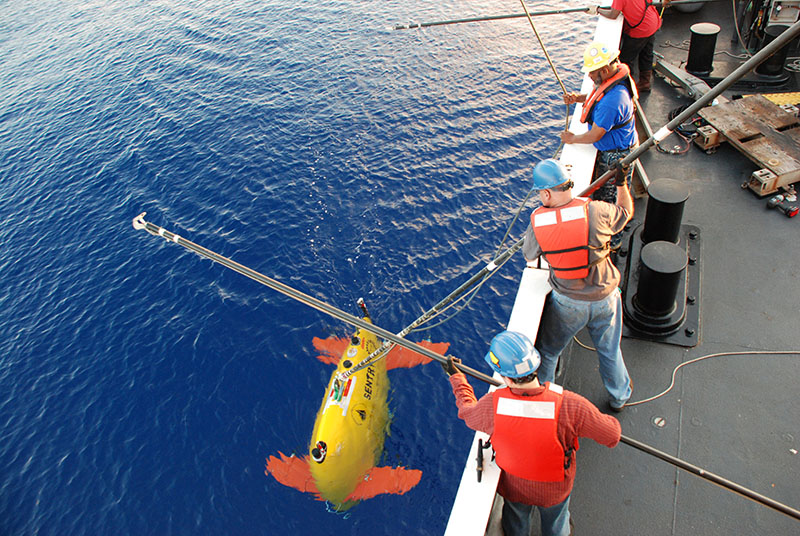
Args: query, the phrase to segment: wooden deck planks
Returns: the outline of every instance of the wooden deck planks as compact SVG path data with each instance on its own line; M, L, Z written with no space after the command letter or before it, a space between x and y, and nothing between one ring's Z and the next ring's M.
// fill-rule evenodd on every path
M699 114L745 155L760 167L768 169L777 175L800 174L800 120L760 95L756 95L717 106L702 109Z

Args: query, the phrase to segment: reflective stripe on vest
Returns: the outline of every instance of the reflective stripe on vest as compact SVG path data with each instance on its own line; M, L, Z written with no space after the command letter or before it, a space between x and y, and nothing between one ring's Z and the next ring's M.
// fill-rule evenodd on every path
M584 102L581 117L581 122L586 123L592 123L592 114L595 106L612 87L623 82L635 102L638 98L638 93L635 85L630 76L630 69L626 64L621 63L616 73L596 87L592 91ZM631 117L621 123L613 126L610 130L620 128L633 120L633 114Z
M534 234L544 256L556 276L563 279L578 279L587 277L589 272L588 237L589 239L588 198L576 198L566 205L554 208L542 207L537 208L531 215L531 223Z
M563 398L561 387L555 384L547 383L543 392L534 396L515 395L510 389L499 389L493 392L495 412L494 421L494 430L491 441L495 451L497 464L505 471L518 477L541 482L559 482L565 479L566 456L557 434L558 419Z

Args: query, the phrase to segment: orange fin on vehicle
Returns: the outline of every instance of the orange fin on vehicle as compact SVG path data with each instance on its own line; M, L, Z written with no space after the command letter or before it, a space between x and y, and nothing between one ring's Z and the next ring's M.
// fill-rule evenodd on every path
M389 467L376 467L371 470L364 479L348 497L348 501L362 500L372 498L378 495L387 493L392 494L404 494L419 483L423 471L414 469L406 469L402 467L393 468Z
M337 365L342 355L349 344L349 338L331 336L325 339L314 337L313 344L316 350L322 354L317 356L317 359L323 363Z
M349 338L332 336L325 339L314 337L313 344L315 348L321 355L316 356L321 363L337 365L342 355L350 343ZM430 363L431 359L411 350L396 345L386 357L387 361L387 370L398 368L411 368L418 365ZM427 341L421 341L420 345L442 355L446 353L449 347L449 343L434 343Z
M308 457L299 458L293 455L288 457L279 451L280 458L273 456L267 457L265 474L271 475L280 483L286 486L291 487L300 491L314 494L318 500L322 500L310 471L308 464Z
M399 346L395 346L386 357L387 361L387 370L398 368L410 368L422 364L427 364L433 360L411 350ZM449 347L449 343L434 343L427 341L423 341L418 344L436 353L443 355L446 353Z

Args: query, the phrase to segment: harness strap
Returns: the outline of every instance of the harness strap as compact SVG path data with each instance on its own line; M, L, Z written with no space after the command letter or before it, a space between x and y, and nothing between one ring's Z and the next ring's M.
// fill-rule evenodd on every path
M548 251L542 251L542 253L545 257L549 254L557 254L582 250L607 251L606 255L601 255L593 261L585 265L573 267L561 268L552 267L554 271L571 271L587 269L598 264L607 258L609 253L610 247L608 242L605 245L600 247L590 246L577 246L572 248L568 248L560 250Z
M628 119L621 123L615 125L608 130L608 131L612 131L623 127L631 123L634 119L634 115L632 114Z
M604 255L593 261L584 266L573 267L565 268L553 268L553 270L558 271L570 271L581 270L589 268L598 264L604 260L608 257L608 255Z
M643 22L645 17L646 17L647 10L651 7L653 7L653 2L650 0L645 0L645 9L644 9L642 17L639 22L635 25L629 27L629 31L637 27ZM658 14L657 10L656 13Z
M608 242L603 246L598 247L587 245L575 246L575 247L558 250L541 251L544 255L553 254L558 254L582 250L584 249L589 250L600 251L609 249Z

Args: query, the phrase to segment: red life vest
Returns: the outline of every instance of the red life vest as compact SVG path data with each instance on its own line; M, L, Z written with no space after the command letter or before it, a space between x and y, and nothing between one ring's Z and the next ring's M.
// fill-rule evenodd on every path
M630 70L627 64L621 63L616 73L612 76L594 88L587 98L583 105L581 117L581 122L586 123L592 123L592 112L595 106L611 88L621 83L625 85L635 103L638 98L638 93L635 85L630 76ZM609 130L620 128L630 123L633 119L633 113L630 118L621 123L616 125Z
M554 208L542 207L537 208L531 215L531 225L537 241L547 262L553 270L555 276L564 279L578 279L587 277L589 272L588 268L603 259L603 257L590 264L588 260L589 240L588 203L588 198L575 198L566 205Z
M564 480L566 470L571 462L573 450L578 450L578 442L566 452L558 437L557 430L559 416L563 398L563 389L558 385L547 382L543 392L534 396L523 396L512 393L510 389L499 389L493 392L494 408L494 431L491 439L496 455L496 461L499 467L510 474L525 479L542 482L559 482Z

